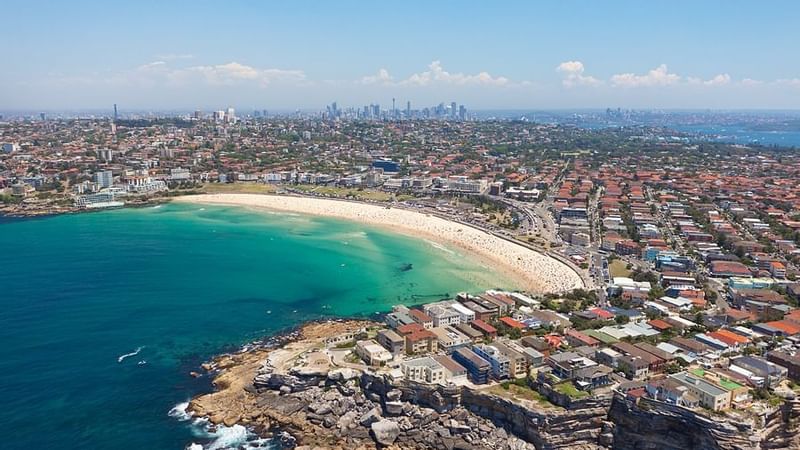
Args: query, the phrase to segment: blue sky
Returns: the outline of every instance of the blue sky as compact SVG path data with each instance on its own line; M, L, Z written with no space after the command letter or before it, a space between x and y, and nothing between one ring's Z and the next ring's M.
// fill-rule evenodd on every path
M342 105L390 104L392 97L421 106L456 100L474 108L592 108L596 107L681 108L800 108L800 2L792 1L550 1L473 2L469 1L337 2L155 1L117 2L91 1L50 2L4 0L0 5L0 16L4 17L0 109L98 108L117 103L126 108L217 108L225 106L266 109L318 108L333 100Z

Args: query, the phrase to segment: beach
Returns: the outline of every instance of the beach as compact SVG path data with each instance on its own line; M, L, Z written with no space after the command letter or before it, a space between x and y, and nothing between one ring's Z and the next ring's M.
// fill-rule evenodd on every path
M343 219L384 228L391 231L455 247L477 258L483 265L517 282L521 288L533 293L563 292L583 287L582 280L572 268L553 258L470 226L432 215L403 209L350 201L293 196L246 194L203 194L175 198L174 202L201 204L212 204L238 206Z

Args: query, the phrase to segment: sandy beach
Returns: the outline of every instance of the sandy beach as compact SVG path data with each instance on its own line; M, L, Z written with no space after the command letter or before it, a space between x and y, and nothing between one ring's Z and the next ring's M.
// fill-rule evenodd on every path
M457 247L477 257L480 261L494 270L518 282L520 287L534 293L561 292L583 287L582 279L567 265L555 259L472 227L431 215L397 208L387 208L383 206L329 199L289 196L246 194L205 194L174 198L175 202L205 204L234 205L344 219L386 228L392 231Z

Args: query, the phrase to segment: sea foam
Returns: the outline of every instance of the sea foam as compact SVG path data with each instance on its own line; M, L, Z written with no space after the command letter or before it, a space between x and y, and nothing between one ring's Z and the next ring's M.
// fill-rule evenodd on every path
M189 405L189 402L183 402L176 405L168 411L168 416L172 417L180 421L189 421L192 417L191 413L188 412L187 409Z

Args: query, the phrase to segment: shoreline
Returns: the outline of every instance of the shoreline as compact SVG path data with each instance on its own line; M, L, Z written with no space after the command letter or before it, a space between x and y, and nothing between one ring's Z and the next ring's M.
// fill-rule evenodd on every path
M517 287L539 294L550 292L563 292L584 287L582 278L568 265L551 257L469 225L445 219L440 216L399 208L391 208L361 202L307 197L257 194L200 194L172 198L173 202L196 204L209 204L248 207L273 211L287 212L342 219L380 227L392 232L454 246L474 256L484 265L504 276L519 283Z

